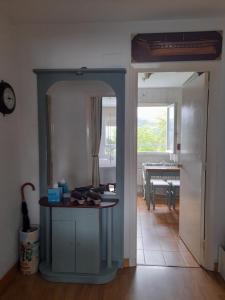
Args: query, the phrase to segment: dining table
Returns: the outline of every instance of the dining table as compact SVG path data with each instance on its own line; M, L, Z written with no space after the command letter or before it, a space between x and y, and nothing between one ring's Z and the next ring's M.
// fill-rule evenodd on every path
M180 172L181 166L179 165L151 165L145 164L144 166L143 164L143 169L145 176L145 198L148 206L149 208L150 203L151 183L151 179L152 177L160 179L167 179L171 177L173 178L174 176L174 179L180 176Z

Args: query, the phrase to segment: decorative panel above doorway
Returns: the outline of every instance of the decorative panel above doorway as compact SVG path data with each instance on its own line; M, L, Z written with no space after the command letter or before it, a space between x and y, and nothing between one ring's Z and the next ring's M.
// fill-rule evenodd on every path
M185 61L208 60L215 60L220 58L222 50L222 33L215 31L203 31L201 32L187 32L165 33L150 33L138 34L133 37L132 42L131 53L132 59L132 63L161 62L166 61Z

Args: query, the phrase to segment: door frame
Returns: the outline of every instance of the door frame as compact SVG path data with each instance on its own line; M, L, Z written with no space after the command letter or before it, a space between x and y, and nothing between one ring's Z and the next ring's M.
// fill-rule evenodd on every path
M139 72L187 72L191 71L196 72L205 72L209 73L210 79L209 85L208 110L207 136L206 155L212 152L213 148L210 144L209 141L212 136L213 128L211 130L210 110L212 101L216 93L216 80L218 80L217 75L219 64L217 61L205 62L171 62L139 64L131 64L130 73L130 86L131 96L129 102L129 125L130 144L129 142L130 150L130 172L129 185L130 207L129 212L130 216L129 231L130 243L129 241L130 251L130 266L137 266L137 205L136 201L137 189L137 119L138 91L137 81ZM215 184L209 180L208 175L212 168L212 173L216 173L213 169L212 160L208 159L207 162L207 170L205 176L206 183L210 183L205 189L204 195L205 195L204 207L202 214L205 226L202 236L202 241L204 241L204 254L201 260L204 268L211 270L213 270L214 266L212 262L213 259L211 251L212 246L213 226L213 221L211 217L210 211L212 200L211 195L215 194Z

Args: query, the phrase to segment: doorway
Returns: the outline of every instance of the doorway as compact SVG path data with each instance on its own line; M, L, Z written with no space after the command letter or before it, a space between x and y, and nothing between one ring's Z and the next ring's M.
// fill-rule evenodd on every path
M203 254L204 226L205 174L208 98L208 74L193 72L145 72L138 72L138 96L137 119L137 241L137 264L144 265L190 267L199 267L202 263Z

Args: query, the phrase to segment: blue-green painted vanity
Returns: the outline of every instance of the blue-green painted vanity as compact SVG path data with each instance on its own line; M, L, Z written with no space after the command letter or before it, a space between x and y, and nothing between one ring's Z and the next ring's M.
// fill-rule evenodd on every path
M41 245L40 258L40 272L45 279L53 281L89 283L103 283L108 282L114 278L118 269L123 265L124 221L124 135L125 113L125 69L83 69L39 69L33 70L37 76L38 108L39 142L39 167L40 189L40 241ZM116 195L103 200L102 204L98 207L74 207L67 202L63 202L59 205L50 205L45 197L47 195L48 181L49 143L46 96L50 87L57 82L64 81L76 81L78 80L86 81L95 80L102 81L109 85L114 90L117 101L116 116Z
M45 243L45 261L41 262L40 267L40 271L43 277L51 281L72 282L104 283L110 281L115 277L118 266L112 260L112 219L113 209L118 203L118 199L103 201L99 206L81 205L74 206L68 199L56 204L49 203L47 198L43 197L40 201L45 217L46 238ZM105 225L103 221L103 209L108 219Z

